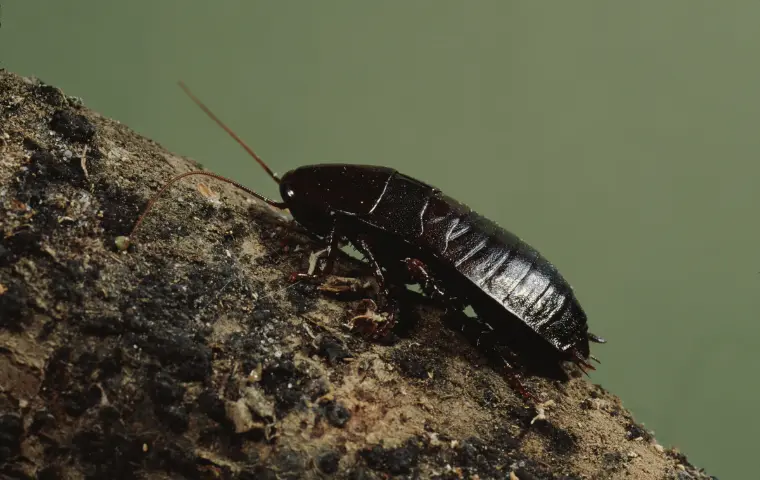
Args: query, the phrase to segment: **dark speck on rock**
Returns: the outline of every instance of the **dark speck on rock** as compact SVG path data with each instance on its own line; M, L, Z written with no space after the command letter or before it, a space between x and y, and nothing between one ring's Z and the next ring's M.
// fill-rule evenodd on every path
M57 88L52 85L42 85L38 86L37 90L40 96L44 102L50 105L59 107L63 105L66 99L63 93Z
M177 403L183 398L185 391L184 387L178 383L172 378L165 374L159 373L151 382L149 389L151 396L156 403L162 405L168 405Z
M298 315L303 314L315 308L317 299L316 298L316 286L306 283L296 283L293 287L288 289L287 296L295 308Z
M652 439L652 435L645 429L641 426L635 423L630 423L626 426L627 438L630 440L634 440L638 438L641 438L646 441L650 441Z
M93 385L87 389L78 388L65 393L63 397L63 406L67 414L73 417L78 417L90 408L98 404L102 397L102 393L98 387Z
M299 371L293 362L288 359L284 359L278 363L267 366L262 370L261 385L265 393L275 396L275 410L279 418L282 417L296 407L302 404L301 399L308 394L304 391L306 379L302 371Z
M616 470L623 464L625 459L622 453L618 452L608 452L603 454L602 459L604 464L607 469L612 470Z
M241 471L236 478L236 480L278 480L278 476L271 468L264 466L259 465L251 469Z
M133 225L134 219L139 215L141 210L145 205L145 200L133 193L124 190L115 185L109 185L108 188L103 190L100 195L100 199L103 206L101 225L109 235L115 236L127 234ZM131 248L135 244L131 244Z
M358 452L359 456L364 459L368 467L376 471L386 472L395 475L411 473L412 469L417 465L420 451L420 449L415 439L409 439L403 447L387 449L380 445L376 445L370 448Z
M75 168L71 160L59 160L55 155L48 151L44 150L38 150L33 152L30 158L29 178L35 178L40 180L53 181L70 181L79 175L74 169ZM40 188L45 188L41 184Z
M211 419L218 423L223 424L227 421L224 401L218 397L216 393L211 390L205 390L197 397L197 402L199 409Z
M0 464L20 453L21 441L24 430L21 417L13 412L0 416Z
M135 438L131 438L121 433L106 434L98 430L93 429L82 431L74 436L72 443L74 451L79 457L83 465L85 473L91 478L131 478L139 465L143 453L141 448L142 442Z
M574 451L576 446L576 440L572 434L546 421L538 422L533 426L541 433L549 438L553 451L560 455L565 455Z
M119 422L120 418L120 414L119 410L115 407L111 405L108 405L101 407L98 413L100 420L104 426L115 426Z
M40 431L49 426L53 426L55 423L55 417L50 413L46 410L40 410L34 413L32 422L28 430L32 433L36 433Z
M57 480L65 477L62 470L60 466L49 466L42 469L37 472L37 480Z
M30 315L25 294L23 284L15 280L4 285L5 291L0 297L0 327L6 328L14 330L19 330Z
M87 143L95 136L95 128L86 117L80 114L76 114L69 111L61 109L54 112L50 124L51 129L60 134L67 140L82 143Z
M326 474L332 474L337 472L341 455L336 452L328 452L321 455L317 458L316 464L320 471Z
M430 378L428 372L433 369L420 357L415 353L403 350L398 350L394 353L393 358L399 367L401 373L408 378L425 379Z
M519 468L515 471L515 475L521 480L541 480L537 477L528 471L524 468Z
M160 335L152 335L145 339L136 339L135 342L146 351L157 356L162 364L166 368L181 381L203 381L211 373L211 353L207 346L198 344L187 334L171 331L174 329L167 329Z
M340 402L330 401L321 406L321 410L326 419L332 426L340 428L344 427L351 417L351 412L344 406Z
M164 447L151 450L148 457L148 462L151 467L163 470L170 473L174 473L177 475L170 475L169 478L199 478L196 457L192 451L177 444L169 444Z
M511 437L508 433L504 432L487 441L476 437L470 437L461 441L455 451L455 454L451 461L452 466L468 468L468 472L477 472L485 478L493 478L502 477L501 467L505 453L518 447L519 441Z
M354 469L350 470L347 476L347 480L376 480L380 477L375 473L371 470L362 466Z
M156 414L161 420L165 424L174 432L179 434L183 433L188 429L189 423L189 412L182 406L169 405L171 406L156 407Z
M256 323L264 322L272 318L273 314L272 314L271 310L265 309L255 309L252 315L253 319Z
M666 454L671 457L677 460L680 464L693 469L693 465L690 463L685 455L679 451L674 449L669 449L671 450L666 450Z
M272 460L272 466L275 471L281 472L278 478L283 479L293 479L302 478L294 472L302 472L306 463L304 456L300 453L291 449L283 449L277 453L275 457Z
M110 349L103 353L101 358L99 367L100 369L100 377L103 379L107 379L121 372L124 360L124 352L122 348L118 347L116 348Z
M331 365L335 365L340 361L346 358L352 357L346 347L338 340L334 337L325 335L319 341L317 353L328 360Z

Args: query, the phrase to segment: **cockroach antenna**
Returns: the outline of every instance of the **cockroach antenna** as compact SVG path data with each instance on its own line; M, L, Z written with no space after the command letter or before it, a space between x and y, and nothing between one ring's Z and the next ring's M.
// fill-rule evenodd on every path
M233 180L210 172L202 171L190 171L176 176L171 179L150 199L143 212L133 227L128 237L133 238L136 231L142 223L144 219L160 196L172 185L182 179L189 176L197 175L210 177L230 184L236 187L258 199L276 208L284 209L287 205L282 202L276 202L248 188Z
M180 174L167 181L161 189L153 195L127 237L121 237L117 238L117 245L122 249L126 249L146 216L151 210L158 199L168 188L183 178L191 176L206 176L232 185L254 197L276 208L282 209L287 208L287 204L283 202L279 202L272 200L233 180L207 171L196 170ZM179 85L192 100L210 117L245 149L260 165L276 183L280 184L280 179L256 153L249 147L207 107L196 97L182 81L178 81Z
M249 147L243 141L237 134L228 127L196 97L182 81L179 81L178 84L193 101L213 120L247 151L260 165L275 182L279 184L281 180L260 157Z

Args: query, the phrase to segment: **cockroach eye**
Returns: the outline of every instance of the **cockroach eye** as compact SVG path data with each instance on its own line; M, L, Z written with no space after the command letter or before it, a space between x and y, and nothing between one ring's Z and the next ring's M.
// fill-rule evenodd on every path
M285 195L289 198L293 198L295 194L295 193L292 188L287 188L285 191Z

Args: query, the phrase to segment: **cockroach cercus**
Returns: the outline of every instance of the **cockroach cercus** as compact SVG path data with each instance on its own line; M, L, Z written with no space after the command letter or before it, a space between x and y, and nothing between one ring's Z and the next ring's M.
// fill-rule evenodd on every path
M294 221L325 246L323 266L315 273L297 274L299 278L320 278L332 272L335 255L341 246L350 243L361 253L372 268L379 287L378 304L368 301L381 312L385 321L371 323L370 335L375 338L385 335L395 324L399 307L397 289L419 283L423 292L453 312L463 312L469 305L477 316L463 323L462 332L475 333L475 341L484 353L501 358L511 381L516 381L523 395L527 395L517 379L517 368L528 368L538 375L559 380L568 378L563 362L572 362L583 370L592 369L589 340L600 344L606 341L588 331L586 315L569 284L555 267L535 249L513 234L432 186L387 167L349 164L320 164L303 166L288 172L280 178L230 129L224 124L180 81L180 86L209 116L247 151L279 185L282 202L271 200L234 181L206 171L185 172L170 179L151 199L130 233L131 238L158 197L170 186L181 179L193 175L208 176L231 184L275 208L289 209ZM358 315L353 321L366 320L366 315Z

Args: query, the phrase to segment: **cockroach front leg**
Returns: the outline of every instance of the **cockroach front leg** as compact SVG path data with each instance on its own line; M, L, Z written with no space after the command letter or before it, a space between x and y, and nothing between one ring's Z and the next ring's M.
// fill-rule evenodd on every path
M289 282L303 281L310 282L318 285L317 290L331 295L345 298L358 297L365 295L374 289L372 283L362 278L332 276L335 259L341 245L342 237L339 232L338 220L337 219L325 240L327 245L324 249L313 252L310 256L308 272L302 273L294 273L289 276ZM320 269L319 265L321 258L325 258L324 266Z
M369 299L365 299L360 303L355 316L351 318L352 329L356 327L371 339L379 339L386 336L396 324L400 309L396 300L391 294L382 269L374 255L371 247L364 237L360 237L351 241L357 250L364 256L373 269L373 273L377 282L379 307L377 303Z
M336 219L333 223L332 227L325 240L327 245L324 249L314 252L310 255L309 264L309 268L307 272L297 273L292 273L289 277L289 282L294 282L300 280L316 281L331 273L333 269L335 258L339 249L340 237L338 233L338 220ZM322 257L326 257L324 267L318 271L318 267L319 261Z

